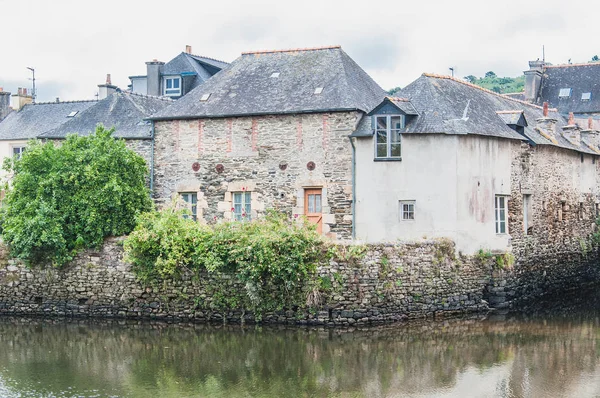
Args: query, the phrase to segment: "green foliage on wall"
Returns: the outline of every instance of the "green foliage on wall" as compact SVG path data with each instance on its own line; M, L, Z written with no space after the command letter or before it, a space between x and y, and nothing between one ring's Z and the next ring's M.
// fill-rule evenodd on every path
M117 236L127 234L134 228L136 214L151 209L151 201L146 184L147 168L142 157L127 148L124 141L111 138L112 131L99 126L93 135L85 137L71 135L60 145L56 146L52 143L30 142L21 159L6 159L4 169L14 174L2 208L2 235L13 257L40 264L51 263L56 266L61 266L71 260L80 248L99 247L106 236Z
M237 306L258 312L303 306L312 282L317 281L316 272L317 263L328 256L324 241L311 224L294 222L282 214L271 211L264 218L250 222L227 222L214 225L200 225L188 218L182 217L182 212L171 207L159 212L149 212L139 217L139 224L126 240L124 246L128 262L132 263L134 272L142 281L150 283L167 278L178 278L186 269L198 273L205 271L209 273L227 275L244 287L240 291L228 286L221 290L215 285L213 295L227 297L222 301L228 308L233 303Z

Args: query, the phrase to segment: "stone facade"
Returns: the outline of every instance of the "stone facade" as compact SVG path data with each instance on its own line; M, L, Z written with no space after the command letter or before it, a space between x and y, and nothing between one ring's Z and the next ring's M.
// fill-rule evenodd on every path
M127 147L135 152L142 157L145 161L147 166L149 171L150 170L152 158L152 141L149 139L126 139L125 142Z
M346 239L352 236L352 151L348 136L354 131L359 118L359 112L339 112L292 115L163 121L155 122L154 196L159 206L168 204L175 195L184 192L197 193L199 218L206 223L232 218L232 192L251 192L251 216L256 217L269 208L274 208L299 217L304 214L304 189L309 188L322 188L323 233L333 238ZM309 170L309 162L314 162L314 170Z
M567 253L549 260L532 256L524 257L514 265L498 266L498 259L479 256L456 256L454 245L448 240L423 240L422 242L366 246L363 256L348 256L352 246L338 245L338 258L318 267L322 293L307 310L296 311L289 309L275 313L264 314L262 321L266 323L282 323L336 325L371 324L414 318L451 315L468 312L487 312L490 307L504 307L521 305L531 299L554 295L598 280L598 269L593 266L596 256L585 257L577 253ZM253 314L238 309L226 310L218 309L214 285L220 285L222 295L229 289L244 289L229 277L203 274L194 279L190 273L151 287L138 283L129 265L123 261L122 238L108 239L102 250L82 252L74 262L63 269L43 269L29 268L15 260L7 260L4 252L0 272L0 315L25 315L107 317L202 322L254 322Z

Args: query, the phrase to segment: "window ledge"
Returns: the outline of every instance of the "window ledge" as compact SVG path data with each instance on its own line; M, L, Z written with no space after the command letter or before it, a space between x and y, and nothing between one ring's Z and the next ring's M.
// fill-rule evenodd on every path
M374 158L374 161L377 162L397 161L402 161L402 158L400 157L398 158Z

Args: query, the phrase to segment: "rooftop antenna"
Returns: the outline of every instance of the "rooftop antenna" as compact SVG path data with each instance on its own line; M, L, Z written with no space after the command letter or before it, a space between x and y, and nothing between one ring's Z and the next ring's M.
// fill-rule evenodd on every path
M454 67L449 67L449 69L451 72L451 76L454 77L454 73L455 69Z
M545 45L542 46L543 56L543 61L545 64Z
M32 102L35 103L36 101L36 96L35 73L35 69L31 67L25 67L32 72L32 78L29 80L32 80Z

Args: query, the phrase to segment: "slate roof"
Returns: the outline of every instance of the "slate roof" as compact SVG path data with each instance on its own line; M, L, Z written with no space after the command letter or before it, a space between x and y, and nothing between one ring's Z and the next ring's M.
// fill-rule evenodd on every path
M380 103L386 95L385 91L338 46L313 49L302 49L245 53L215 76L151 118L157 120L256 115L306 113L346 110L359 110L367 112ZM200 101L205 94L211 94L207 101ZM316 94L314 90L320 87L324 88L320 94ZM279 73L278 77L272 77L274 73Z
M600 63L589 63L585 64L549 65L544 67L538 103L548 102L551 107L557 108L562 115L566 115L570 112L579 113L589 113L600 112ZM562 88L571 88L571 93L570 97L564 98L559 98L559 93ZM591 93L591 100L582 100L582 93Z
M115 127L114 137L130 139L151 139L151 125L143 119L171 104L172 100L160 97L155 97L125 92L116 92L101 100L81 113L75 118L71 119L57 127L37 136L41 138L65 138L67 134L76 133L80 135L88 135L96 129L97 124L102 124L108 128Z
M53 129L70 120L76 120L80 117L82 112L96 104L98 101L74 101L70 102L52 102L46 103L28 104L24 106L18 111L13 111L4 119L0 123L0 140L23 140L32 139L49 130ZM72 119L67 116L73 112L78 112Z
M525 119L523 110L513 110L511 111L496 111L496 114L503 120L505 124L510 125L519 125L526 126L527 122Z
M228 65L228 63L210 58L198 56L183 52L164 65L162 75L165 76L171 75L194 74L195 76L189 87L190 90L198 86Z
M557 146L585 153L596 154L598 153L584 145L576 146L572 144L559 133L566 123L556 109L549 109L549 117L557 120L556 127L556 143L545 137L536 127L536 120L544 117L542 107L502 95L461 80L452 77L428 74L423 75L400 91L400 95L409 99L419 114L419 116L408 119L405 133L423 134L428 133L457 134L471 134L511 139L528 140L536 144ZM517 115L522 113L528 125L524 127L525 138L508 126L503 115L513 114Z

